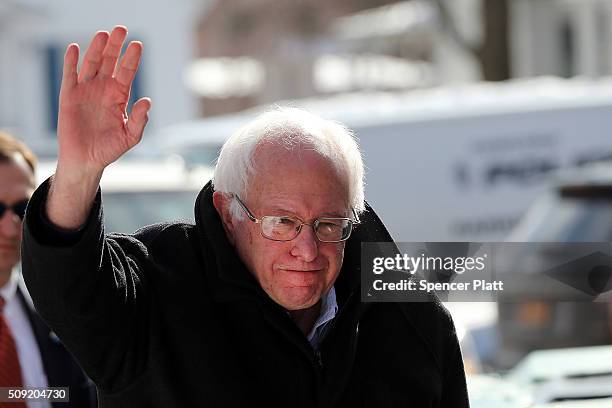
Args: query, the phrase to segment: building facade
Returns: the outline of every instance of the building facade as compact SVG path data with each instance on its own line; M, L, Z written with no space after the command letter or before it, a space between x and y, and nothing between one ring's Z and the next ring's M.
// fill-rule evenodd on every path
M153 112L148 128L152 129L172 123L194 118L196 114L196 102L190 91L185 88L183 78L184 66L193 58L194 46L195 16L200 15L209 3L195 0L181 0L170 3L163 2L107 0L103 2L78 2L67 0L56 0L49 2L38 0L6 0L0 6L0 128L10 131L33 146L39 154L53 156L56 146L55 138L59 91L64 51L69 42L78 42L83 54L95 30L110 30L114 25L121 24L128 26L130 40L142 40L145 48L141 66L133 87L133 99L147 95L153 99Z

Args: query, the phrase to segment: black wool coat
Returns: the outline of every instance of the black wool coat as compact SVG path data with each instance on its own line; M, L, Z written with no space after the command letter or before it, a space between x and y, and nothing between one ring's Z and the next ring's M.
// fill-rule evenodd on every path
M196 225L177 223L154 225L130 234L104 234L100 194L82 232L68 240L46 225L42 212L49 185L45 182L31 198L24 224L23 274L38 311L74 355L98 387L100 407L428 407L461 408L468 406L464 373L459 346L451 318L439 302L417 303L360 303L360 242L390 240L389 234L371 208L363 216L362 223L347 242L343 267L335 284L339 311L317 354L285 311L268 297L237 256L227 239L213 204L211 183L204 187L196 202Z

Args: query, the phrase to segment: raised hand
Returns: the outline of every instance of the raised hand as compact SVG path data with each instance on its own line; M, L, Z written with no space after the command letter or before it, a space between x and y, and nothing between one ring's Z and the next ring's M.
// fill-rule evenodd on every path
M127 28L118 25L111 32L99 31L93 38L86 52L81 69L77 73L77 65L79 57L79 48L77 44L69 44L65 56L62 83L60 94L58 126L59 154L59 166L72 169L78 168L99 172L139 142L148 118L147 113L150 107L150 99L143 98L136 102L129 117L126 110L132 83L136 73L142 52L142 43L134 41L129 44L124 55L118 63L121 50L127 34Z
M76 229L84 223L92 205L104 168L122 155L139 142L148 119L147 113L151 105L149 98L143 98L136 102L129 117L126 110L129 99L131 85L136 73L142 52L142 43L134 41L130 43L122 59L118 62L122 46L127 34L127 28L118 25L110 33L102 31L95 35L85 55L81 70L77 70L79 55L78 45L70 44L66 50L60 96L58 126L59 153L57 169L47 197L46 212L50 221L61 228Z

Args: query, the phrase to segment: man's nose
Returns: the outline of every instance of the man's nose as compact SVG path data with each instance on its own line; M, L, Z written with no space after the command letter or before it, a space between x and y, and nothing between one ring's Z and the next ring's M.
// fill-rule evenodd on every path
M0 218L0 233L7 237L15 237L19 234L21 227L21 218L10 209L7 209L4 213Z
M305 262L312 262L318 257L318 246L319 242L315 234L312 226L308 225L303 225L301 230L297 237L292 240L293 246L291 253L294 256L298 257Z

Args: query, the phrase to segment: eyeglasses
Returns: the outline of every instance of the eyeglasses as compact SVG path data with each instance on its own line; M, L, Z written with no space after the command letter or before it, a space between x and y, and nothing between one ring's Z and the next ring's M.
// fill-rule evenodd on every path
M1 202L0 203L0 218L2 218L5 213L7 209L11 209L15 214L19 216L19 218L23 220L28 202L28 200L27 199L18 202L12 205L9 205L5 203Z
M264 216L260 218L256 218L237 195L233 195L250 220L260 225L261 235L268 239L276 241L290 241L297 237L304 225L312 226L316 236L319 241L329 243L335 243L345 241L350 237L354 225L359 223L348 218L322 217L318 218L311 224L305 223L297 218L286 216Z

